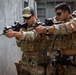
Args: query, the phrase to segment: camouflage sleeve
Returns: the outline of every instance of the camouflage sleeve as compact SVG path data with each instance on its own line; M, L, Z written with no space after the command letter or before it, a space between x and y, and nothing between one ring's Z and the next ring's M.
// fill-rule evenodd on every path
M54 33L61 34L68 34L72 32L72 31L76 31L76 18L73 19L69 22L64 23L56 25L54 25L55 30Z
M33 41L34 41L37 36L37 34L34 30L32 31L25 31L27 32L23 31L22 30L23 36L22 34L22 38L16 40L17 46L21 47L20 46L22 40Z

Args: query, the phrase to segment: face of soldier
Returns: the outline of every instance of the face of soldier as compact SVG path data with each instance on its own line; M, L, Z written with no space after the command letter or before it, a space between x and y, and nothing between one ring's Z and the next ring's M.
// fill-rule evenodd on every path
M66 11L61 11L63 10L59 9L55 11L57 20L60 21L65 21L67 17L67 15Z
M23 17L25 22L30 26L34 23L34 18L35 20L34 16L35 15L28 17Z

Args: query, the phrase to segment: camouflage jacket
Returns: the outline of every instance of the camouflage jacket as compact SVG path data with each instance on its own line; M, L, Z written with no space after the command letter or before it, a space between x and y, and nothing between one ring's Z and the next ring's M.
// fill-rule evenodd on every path
M37 34L33 27L29 27L31 28L27 27L26 31L25 29L21 29L21 31L23 34L22 38L18 40L16 40L17 44L21 49L23 51L37 51L44 50L49 51L53 48L52 47L53 42L52 42L54 38L53 39L53 35L52 37L44 35L45 34Z
M55 32L56 37L56 41L58 42L55 43L55 47L57 47L64 50L65 49L70 50L74 50L72 49L76 50L76 18L75 18L73 19L72 19L68 22L56 25L54 25L55 29L54 34Z
M27 28L27 30L25 31L22 30L21 33L22 31L23 35L21 39L17 40L17 44L21 49L23 51L22 60L25 61L29 61L31 59L33 61L40 63L49 63L52 58L56 58L55 57L53 53L51 55L50 53L52 52L55 41L53 40L55 39L54 35L51 35L47 36L44 34L37 34L35 30L31 27L32 28Z

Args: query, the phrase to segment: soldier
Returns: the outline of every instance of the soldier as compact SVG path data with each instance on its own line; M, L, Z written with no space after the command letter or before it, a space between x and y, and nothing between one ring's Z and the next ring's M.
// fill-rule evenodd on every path
M58 21L65 22L63 23L70 21L72 18L70 14L70 11L71 9L69 5L65 3L61 3L55 6L55 11L56 15L53 19L53 22L57 22L61 23ZM40 32L42 31L40 30L39 30ZM48 28L47 29L48 31ZM37 32L37 29L36 30ZM44 30L44 32L45 32L45 31ZM38 31L38 33L39 33L39 32Z
M22 14L23 18L26 23L26 28L27 26L26 30L25 28L20 29L20 32L14 31L11 29L7 30L5 35L9 38L15 37L16 38L17 46L20 47L23 52L22 58L19 62L15 63L17 70L18 75L43 75L44 73L44 68L42 67L37 67L38 63L37 64L38 58L37 50L35 49L36 47L36 43L34 43L35 41L35 37L37 37L37 35L34 30L33 25L35 25L38 21L36 18L36 16L34 10L30 7L25 7L22 12Z
M19 32L15 31L14 31L11 29L7 30L5 34L6 37L10 38L14 37L16 38L17 46L20 47L23 52L22 58L19 62L15 63L17 70L18 75L53 75L54 71L53 69L52 72L48 73L48 71L47 67L49 67L48 64L50 63L50 59L49 52L51 47L52 49L52 46L50 46L50 42L52 42L48 40L50 40L49 37L43 34L38 34L34 29L34 27L38 21L36 18L34 11L31 7L27 7L23 9L22 14L23 17L25 22L26 22L26 28L21 28Z
M76 29L76 22L75 24L76 20L74 17L74 19L70 19L70 9L69 12L66 6L66 9L64 5L63 10L61 10L61 6L62 7L64 3L61 4L57 5L55 8L56 12L55 10L57 17L58 15L59 20L58 18L59 21L64 21L60 24L55 25L57 24L55 24L51 26L47 27L48 26L44 27L46 26L40 26L36 27L36 31L41 34L44 33L53 34L57 37L53 40L55 40L55 42L53 50L57 50L58 52L57 56L56 57L56 61L54 60L56 62L53 62L53 66L56 67L57 67L56 70L56 74L59 75L76 75L75 70L76 72L76 64L75 66L76 63L73 57L75 54L76 56L76 45L75 41L76 41L75 37L76 37L75 33ZM70 59L69 57L70 55Z

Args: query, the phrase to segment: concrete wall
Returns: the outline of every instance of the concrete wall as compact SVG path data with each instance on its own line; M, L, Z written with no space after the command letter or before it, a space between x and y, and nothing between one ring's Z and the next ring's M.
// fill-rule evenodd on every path
M10 39L5 37L3 34L2 36L0 36L0 75L17 75L16 70L14 63L14 62L19 60L21 57L22 53L18 47L16 45L15 39L13 38ZM23 0L0 0L0 34L2 33L5 26L9 25L13 25L14 21L18 20L21 24L23 20L21 17L22 11L22 10L24 6L23 7L23 3L24 5Z

